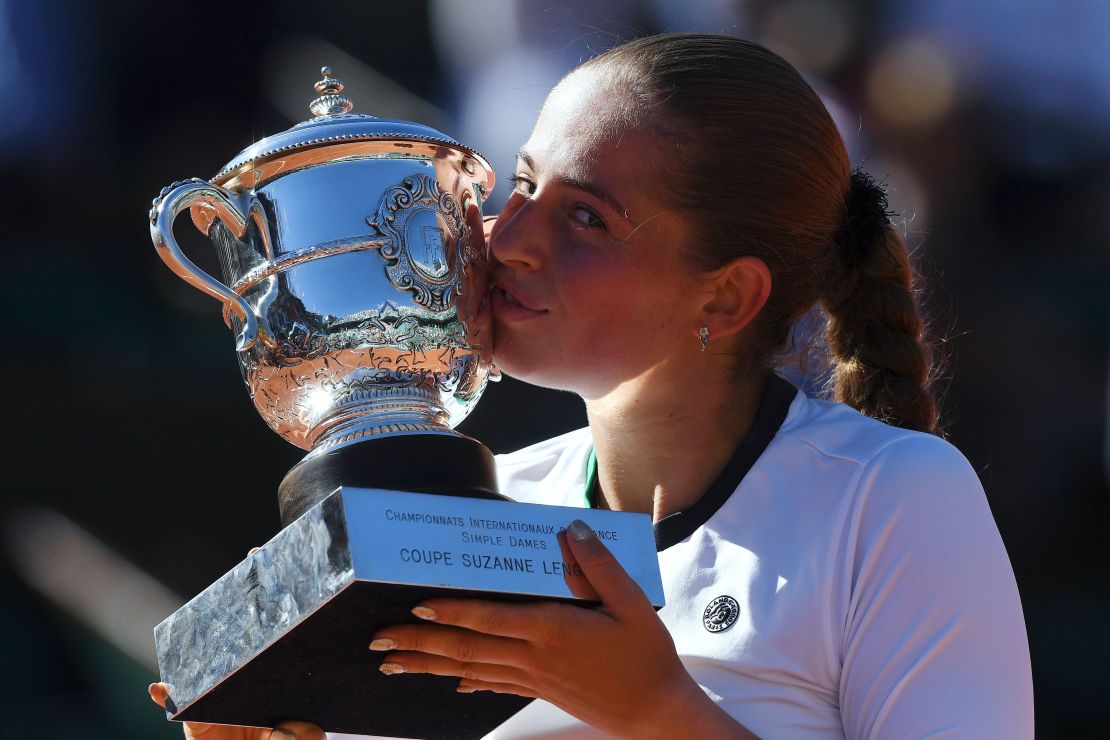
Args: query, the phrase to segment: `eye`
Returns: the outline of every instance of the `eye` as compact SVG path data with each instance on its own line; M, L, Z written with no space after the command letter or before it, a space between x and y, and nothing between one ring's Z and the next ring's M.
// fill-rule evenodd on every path
M526 197L531 197L534 193L536 188L535 184L525 176L517 174L509 178L510 183L512 183L514 191L520 193Z
M596 212L585 206L578 204L573 207L571 214L571 218L585 228L594 229L605 229L606 225L604 221Z

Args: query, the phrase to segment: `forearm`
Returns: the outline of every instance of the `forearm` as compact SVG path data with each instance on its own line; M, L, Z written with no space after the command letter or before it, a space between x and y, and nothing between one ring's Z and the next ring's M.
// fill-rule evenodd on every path
M689 727L690 737L735 738L737 740L759 740L758 736L751 732L734 718L706 697L708 706L693 716L693 721Z
M633 734L638 738L657 738L661 740L677 737L695 737L734 738L738 740L758 740L758 736L751 732L714 702L691 678L688 685L680 692L671 692L670 701L658 703L651 713L651 722Z

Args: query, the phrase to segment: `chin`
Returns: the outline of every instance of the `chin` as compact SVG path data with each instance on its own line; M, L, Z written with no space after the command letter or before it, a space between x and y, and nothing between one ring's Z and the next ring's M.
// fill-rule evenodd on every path
M493 362L500 371L512 378L531 385L555 390L576 392L576 384L573 377L567 377L566 368L553 362L550 357L522 357L520 352L514 352L507 348L503 350L495 345L493 356Z

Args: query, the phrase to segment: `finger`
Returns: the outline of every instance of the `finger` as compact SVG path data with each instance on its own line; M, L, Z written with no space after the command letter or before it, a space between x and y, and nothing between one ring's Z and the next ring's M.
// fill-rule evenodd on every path
M152 700L166 711L172 715L177 713L178 709L175 705L169 693L170 685L159 682L150 684L148 688L148 692Z
M566 528L567 542L575 559L584 572L585 576L601 598L604 607L615 615L632 614L646 609L652 611L650 603L640 587L628 574L592 529L583 521L575 520Z
M185 740L203 740L204 735L219 726L206 723L184 722L183 727ZM172 705L169 697L169 687L166 683L156 682L148 685L148 692L152 700L165 710L168 701ZM280 736L276 736L272 740L280 740ZM321 735L321 739L325 736Z
M556 618L550 611L554 604L546 603L512 604L471 599L434 599L422 603L412 610L413 614L427 621L461 627L488 635L528 640L536 634L537 627Z
M528 683L528 674L524 671L510 666L473 662L463 662L441 656L423 653L400 651L387 655L379 670L387 676L402 674L428 674L442 676L448 676L499 683Z
M485 227L478 204L472 203L466 209L465 218L470 234L469 243L464 249L462 282L459 286L457 311L467 331L469 343L480 349L483 345L487 345L492 341L488 297L490 279Z
M528 644L518 639L487 635L472 630L443 625L394 625L376 633L369 649L377 651L396 650L419 652L450 658L462 662L494 663L521 667Z
M500 227L499 215L484 216L483 223L486 241L486 244L489 245Z
M565 564L562 569L564 581L573 596L584 601L595 602L601 602L600 596L586 577L584 572L578 563L567 541L566 532L562 531L557 534L557 540L560 550L562 559Z
M270 740L326 740L326 734L321 728L311 723L300 721L286 721L277 725L273 730L270 736Z
M456 690L460 693L468 694L480 691L488 691L503 694L513 694L524 697L531 698L540 698L538 692L528 687L510 683L498 683L481 681L470 679L464 679Z
M466 209L464 216L464 220L471 231L472 245L479 253L484 253L489 227L483 218L479 207L472 202Z
M167 686L163 683L151 683L148 687L148 692L152 700L156 704L164 709L167 698L168 699L169 695Z

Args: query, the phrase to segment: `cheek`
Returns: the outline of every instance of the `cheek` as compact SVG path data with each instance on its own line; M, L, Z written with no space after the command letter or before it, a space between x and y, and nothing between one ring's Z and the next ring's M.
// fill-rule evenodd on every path
M567 312L573 319L574 334L582 349L598 354L654 352L669 345L681 331L679 296L667 285L665 276L646 274L633 270L607 270L595 269L587 279L581 279L568 297Z

